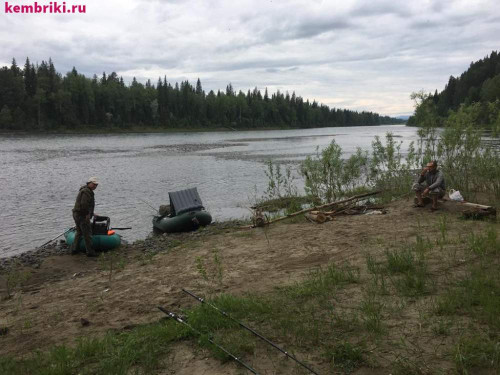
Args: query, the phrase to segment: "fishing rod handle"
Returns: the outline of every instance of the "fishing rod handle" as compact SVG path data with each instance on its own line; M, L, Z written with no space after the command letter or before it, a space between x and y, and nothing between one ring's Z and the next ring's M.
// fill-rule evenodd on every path
M158 306L159 311L160 310L167 315L172 318L182 323L185 323L182 319L175 314L175 313L167 311L167 310L160 306Z
M195 295L189 291L183 288L182 287L182 291L188 294L192 297L198 300L199 302L204 303L205 301L204 299Z

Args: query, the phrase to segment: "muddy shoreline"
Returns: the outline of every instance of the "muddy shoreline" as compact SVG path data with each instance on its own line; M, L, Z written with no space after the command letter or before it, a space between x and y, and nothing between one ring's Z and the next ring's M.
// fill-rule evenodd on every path
M249 223L242 220L232 220L221 222L215 222L206 227L194 232L163 234L158 234L152 233L144 239L135 241L130 243L123 241L119 248L132 249L155 254L165 249L166 246L169 247L169 243L175 243L189 239L194 239L209 235L226 230L235 229ZM45 259L54 256L60 256L71 255L69 248L64 239L64 238L56 239L44 247L34 249L5 258L0 258L0 272L8 270L14 267L26 267L39 268Z

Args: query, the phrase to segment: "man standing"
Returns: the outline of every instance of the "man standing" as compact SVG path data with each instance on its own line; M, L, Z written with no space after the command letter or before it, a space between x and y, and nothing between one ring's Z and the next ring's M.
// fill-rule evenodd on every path
M73 244L71 246L71 253L74 254L78 253L78 245L81 238L83 235L86 251L86 255L89 257L95 257L97 254L92 247L92 230L90 220L94 214L95 201L94 198L94 191L98 185L98 181L96 177L92 177L88 180L87 184L81 187L77 196L73 211L73 216L76 226L76 233Z
M445 193L445 182L443 174L440 170L437 169L437 161L430 161L422 171L418 180L413 186L413 189L416 193L417 202L415 206L418 207L424 207L423 197L429 195L432 197L432 205L431 210L437 210L437 206L438 198L444 197Z

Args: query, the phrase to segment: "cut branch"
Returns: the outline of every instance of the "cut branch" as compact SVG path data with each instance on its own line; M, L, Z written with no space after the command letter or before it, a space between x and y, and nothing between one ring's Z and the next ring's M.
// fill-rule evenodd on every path
M282 217L267 222L267 224L270 224L287 219L295 216L313 211L318 211L325 208L333 206L362 199L371 196L375 195L380 193L382 191L377 191L358 195L339 201L329 203L319 206L317 206L292 213Z

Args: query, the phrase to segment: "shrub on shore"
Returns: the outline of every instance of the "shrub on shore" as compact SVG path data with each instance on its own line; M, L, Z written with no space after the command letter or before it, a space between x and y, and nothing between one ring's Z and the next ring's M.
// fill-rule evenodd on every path
M460 107L456 112L452 112L445 122L443 128L436 127L440 122L433 120L434 113L422 103L417 103L417 110L425 115L423 125L418 131L418 139L410 143L407 150L402 149L403 142L396 140L393 134L387 133L384 140L376 135L370 151L357 149L356 153L347 158L343 158L344 153L341 146L334 140L322 151L317 150L315 155L307 158L300 164L298 175L303 178L305 192L310 202L332 202L362 189L375 189L383 191L383 199L388 200L409 193L412 184L416 179L421 168L429 161L436 159L445 176L448 188L458 189L467 200L476 200L480 195L489 203L500 203L500 152L493 138L483 137L484 132L477 124L480 108L474 105ZM281 167L268 161L266 174L270 183L264 199L269 200L298 197L297 189L294 185L293 171L287 166L285 175L281 171ZM496 133L492 131L492 136L496 137Z

